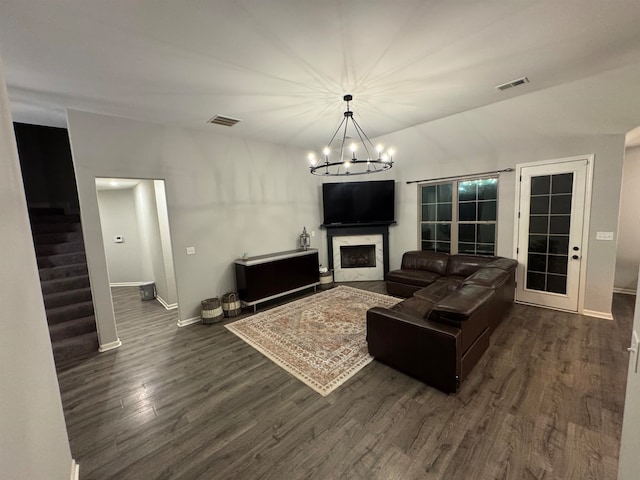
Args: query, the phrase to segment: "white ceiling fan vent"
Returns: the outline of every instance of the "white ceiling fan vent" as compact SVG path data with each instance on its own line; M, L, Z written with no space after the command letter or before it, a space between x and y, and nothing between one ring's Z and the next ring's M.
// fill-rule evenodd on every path
M503 91L529 82L529 80L526 76L515 80L499 85L495 87L498 90Z
M243 120L230 117L220 115L216 115L210 119L207 123L231 127L242 121Z

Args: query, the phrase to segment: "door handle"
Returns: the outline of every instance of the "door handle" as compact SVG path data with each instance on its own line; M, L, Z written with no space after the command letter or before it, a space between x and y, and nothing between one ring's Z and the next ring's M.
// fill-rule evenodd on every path
M574 255L573 254L572 259L576 260L580 258L579 257L578 255Z

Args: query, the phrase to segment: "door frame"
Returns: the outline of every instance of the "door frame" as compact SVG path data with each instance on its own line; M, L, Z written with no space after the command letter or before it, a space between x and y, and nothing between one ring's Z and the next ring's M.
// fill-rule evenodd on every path
M582 161L586 160L585 194L583 220L581 254L582 258L579 277L579 281L577 305L577 312L570 312L581 314L588 314L584 309L584 300L586 284L586 275L588 259L589 234L592 197L592 189L595 158L595 154L586 154L571 157L567 157L526 163L516 165L514 209L514 219L513 258L518 258L519 232L519 218L521 195L521 185L522 169L529 167L538 167L548 165L553 165L577 161ZM560 310L556 308L539 305L535 306ZM521 303L526 304L526 302L516 301L516 303ZM518 268L523 268L519 263Z

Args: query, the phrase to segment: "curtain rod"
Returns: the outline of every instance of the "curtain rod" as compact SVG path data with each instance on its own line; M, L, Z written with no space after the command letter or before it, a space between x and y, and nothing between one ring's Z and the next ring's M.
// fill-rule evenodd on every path
M443 177L429 179L415 180L411 181L407 181L406 184L418 183L436 181L454 179L464 178L468 178L487 175L499 173L512 172L514 171L514 168L506 168L506 169L490 171L480 173L460 175Z

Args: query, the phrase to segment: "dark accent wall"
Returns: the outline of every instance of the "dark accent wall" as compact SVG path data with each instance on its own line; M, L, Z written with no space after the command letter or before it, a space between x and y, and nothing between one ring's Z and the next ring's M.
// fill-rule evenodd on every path
M67 213L79 213L79 206L75 177L69 140L67 129L18 123L14 123L14 128L28 207L33 208L64 208Z

